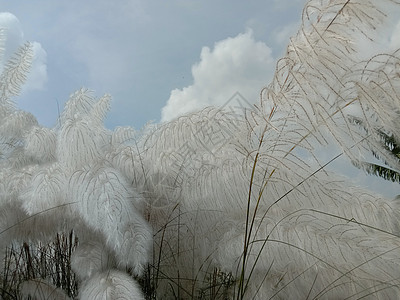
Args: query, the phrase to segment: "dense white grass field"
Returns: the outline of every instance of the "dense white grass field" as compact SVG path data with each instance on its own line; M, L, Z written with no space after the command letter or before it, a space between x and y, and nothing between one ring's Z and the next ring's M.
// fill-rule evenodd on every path
M112 99L109 95L96 99L88 89L81 89L71 95L54 129L41 127L31 113L19 110L14 102L29 71L32 51L29 42L10 59L0 78L0 267L1 298L8 299L31 296L41 299L175 299L395 299L400 296L400 211L398 199L388 199L367 189L358 187L325 167L341 155L360 167L371 152L394 171L400 172L400 158L391 152L400 139L400 57L398 51L360 56L360 43L372 42L380 30L386 30L385 14L398 7L396 1L342 0L310 0L304 9L302 23L297 34L290 39L285 56L278 61L274 78L260 93L260 102L253 107L242 111L211 107L162 124L150 125L140 132L127 127L108 130L103 123ZM340 154L321 160L321 150L339 146ZM75 279L64 286L52 276L66 272ZM22 272L12 287L5 284L17 272ZM46 277L38 270L46 263L42 253L47 253ZM382 141L382 133L395 141L389 146ZM54 245L56 250L36 251L45 245ZM9 251L23 245L21 255Z

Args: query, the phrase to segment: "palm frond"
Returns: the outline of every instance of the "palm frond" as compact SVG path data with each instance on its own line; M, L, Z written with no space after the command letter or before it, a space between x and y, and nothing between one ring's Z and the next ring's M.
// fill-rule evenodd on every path
M368 174L378 176L386 180L391 180L389 181L400 183L400 173L385 166L380 165L375 163L352 161L353 165L363 170Z

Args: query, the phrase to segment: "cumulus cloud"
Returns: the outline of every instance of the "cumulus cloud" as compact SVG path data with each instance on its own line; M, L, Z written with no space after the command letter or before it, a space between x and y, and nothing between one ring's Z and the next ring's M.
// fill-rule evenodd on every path
M5 40L3 56L0 61L0 70L3 70L4 65L17 49L25 43L24 34L20 23L17 17L8 12L0 12L0 28L4 31L1 33L5 36ZM32 66L30 72L27 77L27 81L24 87L24 91L35 89L43 89L47 81L47 71L46 62L47 54L39 42L32 42L34 56L33 57Z
M218 42L214 45L214 50L207 47L202 48L200 56L200 62L196 63L192 68L193 84L182 89L176 89L172 91L166 105L162 108L162 122L168 121L186 113L198 110L207 106L220 106L225 104L231 97L237 93L241 95L250 103L255 103L259 98L260 91L264 86L268 84L274 71L274 61L271 54L271 49L264 43L259 41L255 41L252 31L248 30L247 32Z

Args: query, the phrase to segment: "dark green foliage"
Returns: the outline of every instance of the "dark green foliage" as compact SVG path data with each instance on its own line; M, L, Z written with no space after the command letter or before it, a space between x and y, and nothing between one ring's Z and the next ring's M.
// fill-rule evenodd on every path
M386 180L394 182L400 183L400 174L398 170L396 170L396 166L390 164L377 153L377 151L372 150L371 152L375 158L382 162L382 164L380 164L362 161L352 161L353 165L358 168L362 169L368 174L378 176ZM393 160L397 162L397 166L400 166L400 143L393 134L388 134L380 130L376 130L376 133L381 137L380 145L386 152L391 153ZM362 123L358 122L359 126Z

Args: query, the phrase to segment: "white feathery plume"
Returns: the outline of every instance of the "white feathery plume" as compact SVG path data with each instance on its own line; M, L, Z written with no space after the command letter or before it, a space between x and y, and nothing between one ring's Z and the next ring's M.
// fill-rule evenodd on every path
M159 201L160 197L172 207L177 203L184 200L181 196L184 181L196 182L204 177L196 177L196 170L204 166L213 168L216 162L217 166L227 165L236 160L237 152L235 148L230 147L240 134L239 130L244 123L237 119L233 115L216 108L208 108L198 113L188 115L166 124L162 125L145 135L139 142L140 156L141 161L145 166L147 188L150 196L155 193L154 201ZM226 176L230 175L221 172Z
M4 153L4 158L1 162L0 160L0 165L4 168L9 168L14 169L19 171L21 169L32 167L34 162L31 158L25 155L23 146L22 145L21 146L19 141L9 141L9 149L7 149Z
M323 140L320 134L322 125L329 130L322 132L331 136L344 150L350 158L356 160L360 153L364 155L372 149L380 153L383 159L393 162L391 156L382 152L379 142L379 131L383 130L390 134L397 134L394 121L399 117L398 105L399 101L396 90L399 84L396 68L399 54L378 55L365 62L360 61L356 46L358 34L369 38L383 20L384 14L379 7L385 7L386 1L380 3L369 1L336 1L328 2L310 1L304 9L302 25L297 35L292 38L285 57L278 62L274 80L266 90L264 102L272 101L280 106L288 108L297 121L303 126L303 131L298 125L296 131L300 134L298 140L307 135L313 134ZM356 130L349 107L356 107L361 118L356 121L368 130Z
M303 246L296 245L294 237L284 239L282 234L275 240L282 244L290 243L301 249L303 255L310 253L319 257L321 261L329 264L320 270L308 287L301 286L308 275L301 276L295 281L291 281L290 275L296 276L295 269L289 269L285 277L277 277L283 285L288 284L282 291L283 296L301 292L306 294L298 297L305 297L313 295L336 277L328 274L336 262L344 263L337 270L355 269L346 276L352 284L362 286L351 288L345 287L343 293L349 297L354 291L354 297L370 293L378 292L384 297L399 293L395 286L399 277L398 267L388 268L380 270L379 266L390 257L397 267L399 262L395 254L398 244L398 220L399 209L396 203L353 189L346 194L343 183L336 186L329 183L338 179L325 172L318 172L318 180L308 177L311 171L305 172L308 168L295 158L294 148L302 148L306 149L316 141L325 142L331 140L324 134L329 133L353 158L364 144L372 139L351 127L344 109L355 101L359 102L363 110L374 113L375 118L365 118L365 122L380 120L387 122L396 117L397 99L389 99L392 110L386 110L379 106L383 113L378 119L377 106L365 103L360 94L343 89L343 82L350 82L346 77L353 72L352 77L358 73L352 68L356 60L351 54L351 36L346 36L347 31L344 26L354 29L348 24L358 20L351 14L371 16L380 12L369 2L334 1L336 2L325 2L326 6L320 10L325 14L319 15L320 11L310 19L316 21L310 26L304 23L296 38L292 39L286 58L278 63L277 71L274 81L266 91L265 101L271 101L280 107L277 114L269 120L270 126L264 127L265 114L261 112L255 124L260 124L261 131L267 128L263 133L265 143L260 149L258 160L258 168L263 172L269 169L274 171L272 179L280 181L268 180L265 192L265 199L271 199L270 205L282 209L282 214L274 215L268 205L266 218L273 218L277 232L293 229ZM305 261L309 268L315 263L304 258L294 258L294 251L288 247L287 258L280 258L278 249L275 256L267 241L263 254L273 256L273 266L260 264L265 271L280 266L282 274L286 269L284 265L278 266L280 262L285 262L293 258L295 268L301 273L300 264ZM306 234L301 234L300 217L294 224L285 227L286 218L298 210L312 217L315 210L320 211L309 225L314 226L315 237L307 229ZM305 19L322 5L314 6L312 1L305 9ZM340 226L341 221L354 220L357 225L351 224L347 230ZM330 285L332 296L340 297L341 285L336 288ZM359 230L369 233L363 242L350 243L363 234ZM259 240L272 239L272 233L266 233L264 237L253 237ZM362 258L344 257L349 253L362 254ZM263 296L271 285L260 284ZM342 242L352 245L347 251L339 247ZM258 188L264 182L256 177L254 185ZM363 24L357 24L356 30L368 31ZM385 238L380 239L380 230L389 233ZM328 248L322 247L330 241L335 242ZM334 224L327 216L337 216ZM285 191L291 191L290 184L296 190L285 195ZM232 249L244 244L240 240ZM375 243L385 246L369 248ZM384 115L391 111L395 113L390 117ZM276 190L276 195L271 197L269 192ZM338 231L330 230L333 234L329 235L330 226ZM328 228L324 227L322 222L328 222ZM251 258L250 254L248 262L252 267ZM376 229L371 232L367 227ZM270 128L279 128L278 132ZM249 281L258 281L253 277ZM236 261L240 257L237 252ZM371 149L370 144L365 149ZM261 274L261 279L267 274ZM379 288L386 289L379 292Z
M57 157L60 163L65 165L70 172L79 169L97 159L99 159L102 153L103 143L103 138L96 129L92 127L93 124L86 118L77 116L77 119L66 119L62 125L58 138L57 149Z
M29 215L37 214L55 207L67 204L66 191L66 187L68 184L68 180L62 167L57 163L52 163L44 166L38 169L32 177L29 185L26 189L22 191L20 197L23 203L23 207ZM65 215L69 209L66 205L60 214L54 213L59 217Z
M398 92L400 85L400 81L398 77L399 70L398 66L400 59L400 54L397 50L394 54L378 55L365 62L361 63L349 77L350 87L345 92L356 95L359 100L358 110L359 114L352 114L353 110L347 113L349 122L353 122L353 127L361 126L360 130L364 136L368 136L364 143L366 148L369 148L389 166L395 170L400 171L400 161L394 158L392 154L386 147L382 147L382 133L393 136L397 141L400 136L398 132L398 119L400 116L400 98Z
M72 254L71 261L71 266L73 270L79 278L82 281L87 279L96 273L100 273L107 270L111 268L116 265L115 259L109 252L108 248L104 246L104 244L100 237L98 240L94 239L92 235L92 239L86 242L80 242L78 246Z
M39 125L36 119L31 113L19 110L16 110L9 114L8 114L6 118L0 121L0 133L2 137L18 139L22 138L33 126Z
M64 293L62 289L58 288L49 282L45 280L41 279L30 279L32 280L25 281L21 284L20 288L20 292L23 300L29 300L27 299L34 300L67 300L72 299Z
M373 140L350 123L347 108L359 102L366 122L380 121L371 128L385 128L398 133L398 99L396 91L398 76L384 74L396 69L384 63L385 73L376 68L372 71L380 80L372 76L368 84L376 90L370 93L363 91L364 96L356 90L362 85L354 80L365 79L371 68L359 68L354 41L355 31L366 35L384 16L372 1L311 1L304 10L303 24L297 36L291 40L286 57L278 62L274 81L265 91L260 108L245 114L246 126L235 127L235 122L224 116L220 118L206 110L184 117L155 129L141 146L146 178L161 176L159 182L167 183L171 189L180 190L177 214L158 221L159 211L151 220L169 243L177 246L161 254L161 260L169 274L183 274L179 267L195 260L193 276L206 257L214 257L222 268L229 265L228 270L239 276L246 236L248 247L244 281L256 286L245 296L270 295L278 282L286 288L279 295L317 296L320 291L325 299L336 295L357 296L369 294L386 297L399 293L395 285L400 277L398 256L399 208L397 203L360 189L353 188L341 178L325 170L316 150L318 144L327 145L333 141L338 143L350 157L355 158L359 153L372 150ZM154 184L149 203L167 193L168 187ZM316 264L315 257L319 258L319 271L314 283L305 271ZM240 220L233 234L229 235L231 221ZM256 257L259 257L254 273L249 277ZM379 267L388 259L394 267ZM268 278L269 272L278 279L275 283ZM386 97L382 90L394 90ZM208 230L213 226L218 229L211 234ZM156 237L156 243L161 247L161 238ZM254 245L267 241L263 248ZM207 239L217 241L210 247ZM222 136L225 128L229 128L227 136ZM167 228L161 225L164 220L168 221ZM384 97L384 105L380 105L379 99ZM246 209L249 213L246 225ZM287 261L292 261L290 270ZM380 245L374 249L374 242ZM330 291L325 293L326 285ZM310 218L303 221L303 216Z
M54 131L48 128L42 127L33 127L28 133L25 138L25 142L24 146L26 155L36 160L41 163L51 162L55 160L56 152L56 135Z
M3 61L5 52L5 48L6 38L7 38L5 33L5 29L4 28L0 28L0 61Z
M130 127L116 127L112 133L111 138L111 144L117 146L126 144L132 141L137 135L137 133L134 128Z
M152 232L150 227L141 215L137 214L136 215L132 214L132 219L123 226L122 226L117 235L111 236L107 236L107 243L110 248L114 250L118 266L120 267L131 266L134 274L142 275L150 256L152 236Z
M379 287L386 290L380 292L382 297L399 293L397 285L399 280L398 259L399 239L393 235L357 226L346 221L339 222L334 216L328 217L322 213L317 213L310 209L304 209L292 213L281 219L275 218L271 215L266 219L256 221L256 226L260 226L258 232L251 239L250 251L247 256L247 274L254 273L248 282L256 289L247 293L254 296L257 289L261 288L261 293L257 299L267 299L275 295L281 298L293 296L300 298L309 296L318 298L320 294L324 294L324 298L330 298L350 296L354 293L366 294ZM242 258L244 239L244 224L240 222L230 222L231 228L225 235L221 242L222 247L218 250L219 260L225 271L238 272L238 267Z
M7 62L0 76L0 103L3 103L9 101L11 97L19 95L22 86L25 82L32 62L33 56L33 51L32 44L28 43L20 47L17 51Z
M30 183L31 177L36 171L38 167L36 165L19 168L12 168L13 164L6 167L2 165L2 167L0 170L0 191L1 199L0 204L8 201L12 201L20 203L18 200L19 195Z
M91 121L96 125L102 128L104 120L110 108L111 97L108 93L99 99L93 104L92 109L88 112L88 116Z
M91 97L89 92L83 89L72 95L67 102L64 110L61 116L61 122L57 145L57 157L61 164L65 164L70 171L76 170L100 158L104 153L109 143L109 137L107 132L102 124L105 114L109 106L110 97L106 95L98 101Z
M141 215L137 213L136 208L142 202L140 196L134 191L117 170L103 165L94 165L84 170L75 172L72 176L69 185L69 199L78 201L78 210L81 216L89 226L96 230L101 231L105 236L108 247L114 251L118 261L129 265L139 274L142 270L144 264L147 260L149 253L151 237L151 232L148 225Z
M134 273L141 274L148 259L152 237L151 231L143 216L143 198L115 167L107 166L106 155L126 144L134 135L132 129L116 129L113 134L104 128L103 122L110 105L111 98L108 94L96 101L89 90L82 89L71 95L60 118L57 128L49 129L40 127L32 114L15 109L11 97L17 96L26 77L32 56L31 44L25 44L6 65L0 77L0 229L1 263L3 263L4 249L13 243L36 242L49 243L57 232L74 230L81 242L73 258L72 266L83 280L114 267L131 267ZM112 297L130 299L136 294L138 299L143 299L133 280L120 272L112 271L116 284L110 292ZM34 281L23 284L23 291L36 299L45 299L46 293L40 295L36 293ZM37 281L38 291L47 288L46 283ZM106 261L101 260L107 255ZM53 293L50 297L57 297Z
M398 137L399 97L398 52L374 57L361 63L356 44L359 34L367 37L385 17L379 8L382 2L365 0L310 0L303 12L303 22L297 35L291 39L286 55L278 63L273 81L263 92L260 104L240 117L219 109L209 108L151 128L138 138L128 129L105 130L102 123L111 103L108 94L97 101L88 90L82 89L71 96L61 116L57 136L56 164L43 166L53 149L41 156L34 153L54 137L44 129L39 132L34 119L13 109L10 97L16 95L21 84L29 56L28 48L9 64L0 81L9 86L2 87L0 129L1 141L11 145L0 147L3 156L0 186L0 221L1 243L9 243L13 237L39 239L51 231L33 232L46 223L45 217L31 217L54 206L77 202L76 216L68 214L56 219L57 211L48 222L57 230L64 227L55 223L72 222L82 237L82 244L73 259L73 267L84 281L80 293L81 299L144 299L134 281L127 274L110 268L130 266L135 274L141 274L149 257L152 233L144 218L143 202L147 204L146 213L155 233L153 265L161 267L157 290L163 297L178 284L188 298L204 288L200 279L216 267L233 274L239 286L236 296L256 299L281 298L350 298L373 297L387 299L399 297L400 259L399 255L400 213L398 201L392 201L355 187L325 169L325 161L319 158L318 147L336 143L354 161L372 150L398 170L400 161L391 158L389 151L381 149L381 132Z
M81 89L72 94L66 103L63 111L61 115L61 119L59 123L62 124L67 119L71 119L75 118L76 114L84 115L88 115L90 111L95 103L95 100L92 94L92 92L85 88L81 88Z
M16 110L13 103L9 101L5 102L1 102L0 100L0 124L1 124L6 120L7 116L11 114Z
M79 295L79 299L86 300L84 299L103 300L145 300L140 289L136 282L127 274L123 272L115 270L110 270L102 273L97 273L90 278L82 284Z
M143 164L142 159L140 155L138 147L133 145L127 145L115 144L115 149L107 154L107 158L117 170L123 174L127 180L135 186L140 187L144 186L146 180L145 176L147 171L143 169Z

